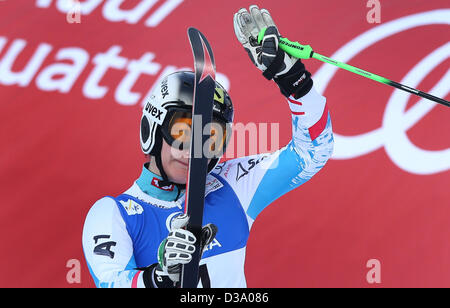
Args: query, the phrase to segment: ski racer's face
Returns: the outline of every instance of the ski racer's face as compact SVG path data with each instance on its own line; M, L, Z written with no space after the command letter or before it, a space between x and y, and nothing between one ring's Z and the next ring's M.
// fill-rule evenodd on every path
M180 150L171 146L164 140L162 142L161 157L161 161L165 172L169 180L174 183L181 184L186 184L189 161L190 150L188 149ZM154 164L153 168L151 167L151 171L155 172L157 170L154 160L151 161L150 167ZM210 160L209 158L208 163L209 165Z
M183 109L177 109L170 111L168 119L163 125L161 129L162 135L161 160L162 166L169 180L174 183L181 184L186 184L189 161L192 131L192 115L190 111ZM226 136L226 125L219 120L213 119L214 120L205 127L205 131L210 130L208 139L203 147L204 155L208 158L208 164L214 158L221 154L224 148ZM159 170L154 159L150 160L150 171L155 172L159 174Z
M172 182L180 184L186 184L187 172L188 171L189 155L190 154L189 149L181 150L175 148L170 146L164 139L162 143L161 156L161 161L165 172L166 172L168 179Z

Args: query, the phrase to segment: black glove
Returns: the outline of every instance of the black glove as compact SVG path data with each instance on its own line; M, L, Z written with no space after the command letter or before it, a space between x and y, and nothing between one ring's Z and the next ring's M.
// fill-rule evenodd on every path
M304 64L299 60L286 74L273 78L279 87L282 94L288 98L291 94L296 100L307 94L311 89L313 85L313 81L310 73L305 68Z
M155 263L145 268L141 268L138 270L143 270L143 281L146 288L176 288L177 286L176 282L172 281L168 275L164 275L158 263Z

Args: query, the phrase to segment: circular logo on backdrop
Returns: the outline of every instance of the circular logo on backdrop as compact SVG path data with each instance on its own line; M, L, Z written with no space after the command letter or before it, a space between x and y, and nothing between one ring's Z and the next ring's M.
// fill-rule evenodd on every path
M438 151L425 150L411 142L406 133L438 104L422 99L406 111L409 94L398 89L394 89L386 105L382 121L382 126L372 131L354 136L345 136L334 132L335 140L335 146L332 159L352 159L372 152L383 146L390 159L400 168L414 174L432 174L446 171L450 169L450 148ZM439 24L450 25L450 9L441 9L411 15L388 22L373 28L360 35L346 44L330 57L347 63L358 54L375 43L393 35L415 27ZM417 87L424 78L436 67L450 57L450 42L447 42L427 55L408 72L400 82L408 86ZM325 63L314 76L315 87L320 93L324 93L326 88L338 69L338 68ZM444 97L450 92L450 68L430 91L434 96Z

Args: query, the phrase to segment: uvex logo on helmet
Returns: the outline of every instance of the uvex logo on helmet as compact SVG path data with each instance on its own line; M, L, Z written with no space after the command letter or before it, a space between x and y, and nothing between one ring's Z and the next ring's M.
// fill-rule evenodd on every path
M167 110L163 108L159 108L151 103L149 102L148 101L144 109L144 113L145 111L149 117L154 121L160 125L163 123Z
M169 95L167 82L168 82L167 78L165 78L161 83L161 92L163 100L167 95Z

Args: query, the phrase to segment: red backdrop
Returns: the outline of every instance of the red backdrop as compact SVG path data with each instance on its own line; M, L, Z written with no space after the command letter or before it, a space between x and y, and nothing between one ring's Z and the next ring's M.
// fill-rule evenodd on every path
M0 4L0 168L1 172L0 257L0 287L90 287L94 285L86 267L81 246L81 236L85 215L95 201L105 195L116 195L128 188L138 176L144 159L139 146L139 124L142 102L157 79L173 68L192 67L192 56L186 34L187 26L195 26L206 35L214 50L218 72L229 89L235 105L237 123L280 123L280 146L290 140L290 113L276 86L263 78L235 38L232 22L233 13L241 7L248 7L253 1L165 0L86 0L81 2L82 13L77 24L77 14L67 14L62 0L2 0ZM246 274L249 287L395 287L450 286L450 191L449 108L402 94L394 89L344 71L331 72L331 66L307 59L304 63L313 74L317 88L327 97L336 136L335 154L324 169L305 185L279 199L259 216L253 227L247 249ZM282 34L291 39L310 44L320 53L449 99L449 65L450 11L447 0L409 0L381 1L380 20L371 23L367 16L376 17L372 1L260 1L256 4L270 10ZM369 284L366 278L370 258L380 261L381 284ZM72 269L68 260L81 261L80 283L66 279ZM102 69L108 50L110 55L109 69Z

